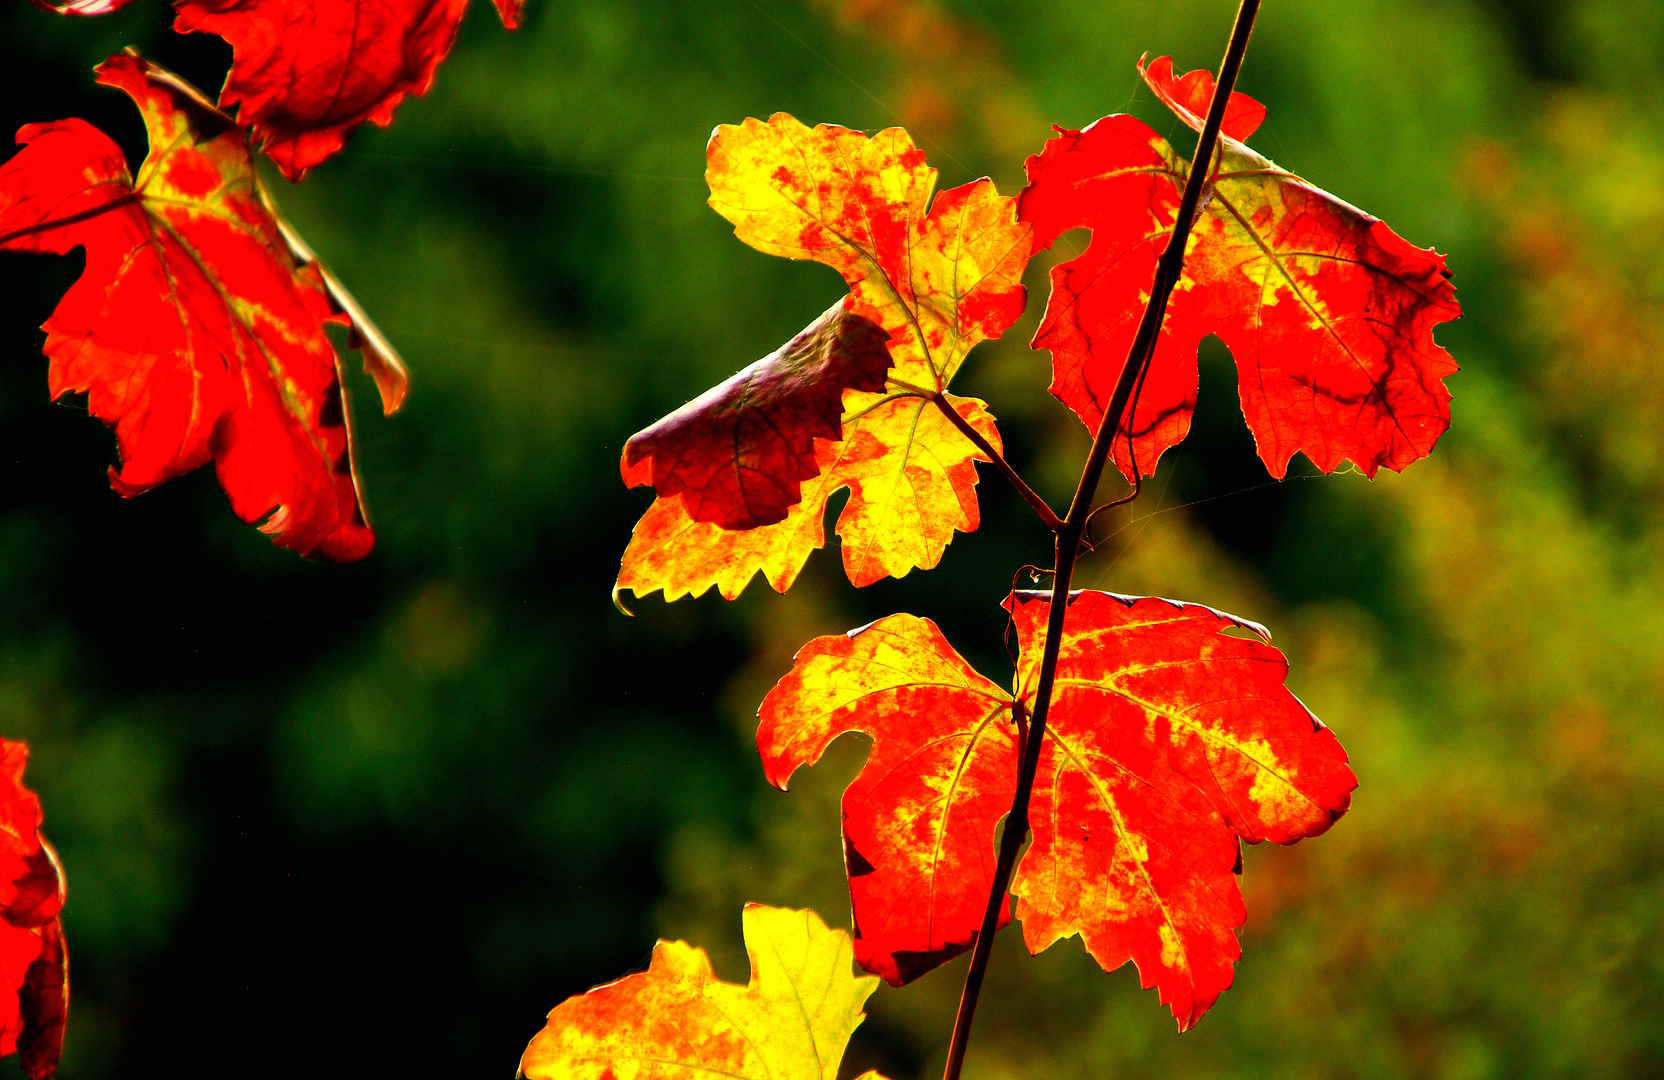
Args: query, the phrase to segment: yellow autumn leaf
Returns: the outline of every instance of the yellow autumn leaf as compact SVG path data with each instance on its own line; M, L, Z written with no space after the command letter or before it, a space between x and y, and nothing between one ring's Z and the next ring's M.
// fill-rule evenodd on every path
M974 462L986 460L928 399L853 393L854 411L872 410L843 424L844 440L818 443L819 476L802 484L802 498L781 522L748 530L732 530L692 518L681 496L660 496L638 523L622 561L617 587L641 596L661 588L667 601L703 593L714 585L727 600L735 598L759 570L780 593L790 588L813 550L824 547L827 500L845 486L851 491L837 522L846 574L857 587L937 565L956 531L973 532L980 523ZM1002 443L983 401L949 394L948 403L998 450Z
M749 1080L834 1080L851 1034L864 1018L863 1006L879 980L852 975L853 948L847 932L828 928L814 911L778 909L751 903L743 913L744 936L753 969L749 984L743 986L717 980L705 951L681 942L658 942L649 969L570 998L550 1012L546 1026L532 1039L521 1059L519 1076L531 1080L677 1080L718 1075ZM860 1080L883 1080L871 1071Z

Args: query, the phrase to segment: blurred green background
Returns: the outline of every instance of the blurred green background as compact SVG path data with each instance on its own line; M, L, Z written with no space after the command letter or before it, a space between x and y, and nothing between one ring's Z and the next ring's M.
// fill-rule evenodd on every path
M114 439L76 403L49 404L37 329L79 269L79 258L0 257L0 733L32 744L30 773L67 866L75 992L65 1080L126 1076L511 1076L521 1047L563 997L643 966L658 934L706 944L726 977L743 978L739 903L809 904L847 925L835 799L866 751L848 739L785 795L764 786L750 743L756 703L802 642L900 609L928 615L991 677L1006 674L998 604L1017 566L1047 554L1028 512L993 478L982 485L984 528L955 542L938 570L853 591L824 552L785 598L756 582L738 602L641 600L634 621L612 611L607 590L646 493L621 488L615 459L627 435L786 339L842 292L832 271L753 252L703 203L703 145L713 125L776 112L868 129L905 122L951 186L988 173L1010 194L1049 130L1128 110L1176 135L1132 70L1141 52L1175 54L1181 69L1216 66L1235 5L1228 0L712 0L533 0L516 35L477 3L435 88L295 187L271 179L288 214L405 352L417 380L405 414L383 421L356 378L362 470L381 540L373 556L349 568L301 562L235 521L206 471L127 503L107 488ZM1263 12L1241 85L1271 107L1257 148L1449 257L1467 315L1438 334L1459 360L1453 428L1432 457L1402 475L1266 478L1237 412L1227 354L1209 342L1196 430L1085 568L1083 584L1204 601L1271 624L1293 665L1292 686L1343 738L1362 782L1352 813L1319 842L1247 853L1245 952L1234 989L1186 1036L1128 968L1104 975L1068 940L1035 960L1002 934L967 1070L972 1077L1664 1077L1664 209L1664 7L1653 0L1274 0ZM0 128L81 114L143 156L143 130L123 96L92 86L91 65L126 44L213 89L229 61L217 38L171 36L160 0L95 20L64 20L13 1L0 18ZM1036 262L1030 314L1002 341L980 348L955 389L990 399L1015 462L1061 504L1087 442L1077 421L1045 394L1046 360L1026 348L1045 290ZM938 1072L964 961L874 998L845 1072L876 1066L900 1080Z

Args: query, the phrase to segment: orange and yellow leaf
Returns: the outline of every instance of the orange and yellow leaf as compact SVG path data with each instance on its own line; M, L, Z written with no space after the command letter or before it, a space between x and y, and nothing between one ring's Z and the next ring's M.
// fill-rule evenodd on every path
M811 551L824 545L825 500L845 486L852 494L838 524L847 574L858 585L936 565L954 533L978 527L974 460L986 460L929 398L944 391L973 345L1001 334L1022 312L1030 226L1017 220L1015 204L985 179L934 196L936 173L900 128L871 136L830 125L808 128L786 114L717 129L708 149L710 201L745 242L765 252L823 262L837 269L851 288L848 296L784 348L629 440L621 467L627 484L653 484L658 494L625 553L617 587L641 594L662 589L667 600L715 587L732 599L760 569L777 590L789 588ZM1001 445L992 419L979 401L944 397L996 449ZM793 417L800 426L783 432L776 419Z
M1155 986L1184 1029L1192 1025L1232 982L1232 963L1242 955L1233 931L1246 917L1235 877L1241 866L1237 840L1285 844L1320 834L1347 810L1356 781L1337 739L1284 687L1287 663L1271 645L1226 633L1236 627L1267 638L1264 628L1199 605L1084 591L1070 599L1055 679L1050 721L1028 814L1035 839L1017 867L1011 888L1029 949L1037 953L1061 938L1079 934L1087 950L1107 971L1133 959L1145 988ZM1021 643L1017 678L1021 698L1032 708L1045 637L1050 594L1018 593L1009 600Z
M915 396L851 395L845 410L865 413L844 423L842 442L817 442L818 476L802 483L802 496L781 522L742 531L693 520L680 496L659 496L638 524L623 558L617 585L640 596L662 588L666 601L703 593L714 585L727 600L736 597L760 570L776 591L787 591L813 551L826 545L824 522L828 499L846 486L851 492L836 524L847 578L858 586L936 566L956 531L973 532L980 523L975 462L987 460L930 402ZM1002 445L992 417L981 400L948 395L949 404L997 449Z
M674 1080L715 1075L747 1080L835 1080L850 1036L864 1018L863 1006L878 980L851 974L851 941L845 932L828 928L814 912L778 909L752 904L743 911L744 936L753 969L748 986L718 981L704 951L682 942L659 941L648 969L568 999L550 1012L545 1027L531 1040L520 1062L519 1076L531 1080ZM869 1071L860 1080L883 1080Z

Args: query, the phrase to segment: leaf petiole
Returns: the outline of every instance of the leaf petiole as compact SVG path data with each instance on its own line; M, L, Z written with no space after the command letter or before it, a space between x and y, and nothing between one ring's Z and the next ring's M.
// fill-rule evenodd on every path
M948 401L944 393L914 386L902 380L892 377L887 381L911 394L928 399L938 406L948 420L978 448L979 452L998 468L1019 494L1035 511L1047 529L1056 534L1064 524L1042 497L1031 488L1004 458L1000 451L992 446Z
M1056 534L1063 528L1064 523L1041 496L1033 490L1004 458L947 400L943 393L937 392L930 397L951 423L973 443L983 455L995 465L1023 498L1035 511L1047 529Z

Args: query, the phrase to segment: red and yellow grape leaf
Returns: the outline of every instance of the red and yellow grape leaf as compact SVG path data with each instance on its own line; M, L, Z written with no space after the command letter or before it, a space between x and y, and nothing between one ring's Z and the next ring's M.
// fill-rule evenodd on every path
M802 483L802 497L781 522L742 531L693 520L680 496L659 496L638 523L622 560L617 586L641 596L661 588L666 601L702 593L714 585L727 600L737 597L759 570L779 593L790 588L813 550L824 547L827 500L846 486L851 491L837 521L846 576L858 587L937 565L956 531L973 532L980 523L975 462L987 460L929 401L915 396L848 395L843 441L817 441L818 476ZM991 415L981 400L946 394L947 402L997 450L1002 445Z
M1382 466L1399 471L1427 454L1449 423L1449 394L1442 382L1457 366L1433 337L1433 327L1460 315L1443 257L1408 244L1379 220L1291 175L1243 144L1265 115L1258 102L1236 93L1227 108L1225 136L1189 242L1183 277L1174 291L1131 426L1138 470L1148 476L1162 452L1185 438L1196 403L1196 346L1210 333L1221 337L1237 361L1242 408L1266 468L1280 479L1295 452L1304 452L1325 473L1349 459L1371 477ZM1079 131L1061 130L1027 165L1030 184L1020 196L1021 215L1035 225L1035 251L1044 250L1069 228L1089 227L1093 236L1085 254L1054 268L1048 309L1032 344L1053 352L1053 392L1096 432L1135 333L1158 259L1170 233L1190 166L1158 134L1132 117L1115 114ZM1175 80L1168 57L1139 68L1154 91L1186 123L1199 129L1214 88L1211 74L1197 70ZM1134 469L1125 438L1114 447L1118 466L1130 477Z
M618 587L642 595L661 588L667 600L717 587L726 598L735 597L760 569L779 592L789 588L811 551L823 546L826 500L845 486L852 491L837 524L847 574L857 586L936 565L955 531L972 531L979 525L974 460L987 460L926 396L938 393L995 449L1001 442L983 403L944 392L973 345L1000 335L1022 312L1030 227L1016 219L1015 204L985 179L935 195L936 173L900 128L871 136L836 126L807 127L783 113L717 129L707 150L710 201L746 243L768 253L823 262L837 269L851 288L844 301L784 348L631 439L621 465L627 484L654 484L658 497L641 521L623 558ZM849 357L827 345L848 344L858 328ZM886 374L875 353L887 345Z
M626 441L620 469L629 486L653 486L660 497L680 496L690 519L740 531L781 522L801 499L801 483L820 475L815 443L841 440L844 390L882 392L890 362L885 332L869 320L845 313L842 299L787 344Z
M289 179L295 180L340 149L351 129L364 122L390 125L393 111L406 96L426 94L440 64L454 44L468 0L177 0L174 29L180 33L203 32L220 35L232 48L233 62L218 103L254 130L256 140ZM523 0L494 0L504 26L513 30L520 25Z
M38 798L22 784L29 749L21 742L0 740L0 1057L20 1051L25 1073L37 1080L53 1073L59 1061L68 1006L67 958L59 918L66 889L55 856L39 834L42 815Z
M710 206L735 225L736 236L759 251L795 259L810 259L834 267L851 287L847 310L874 322L889 334L894 377L925 389L945 389L972 345L998 336L1020 316L1027 296L1020 279L1029 257L1030 226L1016 219L1014 200L999 196L991 180L983 179L941 193L932 201L937 175L903 129L891 127L872 136L830 124L809 128L782 112L765 123L755 119L716 129L707 151Z
M1017 735L1007 693L974 671L952 648L930 620L900 613L844 635L816 638L797 652L792 671L771 691L761 707L758 743L767 781L784 790L797 767L815 762L836 737L857 730L875 739L871 757L843 796L843 834L853 905L856 960L863 967L898 987L975 944L995 866L992 823L1009 810L1015 788Z
M695 1075L717 1075L747 1080L835 1080L850 1036L864 1018L862 1008L878 980L852 975L850 936L826 926L812 910L787 910L749 904L743 914L744 936L752 967L750 984L743 986L717 980L704 951L681 942L658 941L649 969L572 997L555 1008L522 1057L518 1076L531 1080L680 1080ZM860 1080L883 1080L870 1070Z
M151 150L135 181L115 143L80 119L25 126L19 133L20 151L0 169L0 249L61 254L82 245L87 267L44 325L51 394L87 392L90 412L114 426L122 462L110 476L117 491L130 497L212 461L237 515L299 553L346 561L362 557L374 543L359 501L337 355L324 330L329 322L349 326L390 412L403 397L406 376L395 354L320 263L296 258L297 240L275 218L257 181L246 135L186 84L129 52L113 57L98 68L99 82L126 91L143 114Z
M1146 987L1155 986L1184 1029L1194 1023L1230 983L1244 911L1234 874L1239 868L1238 841L1287 843L1323 832L1348 806L1355 781L1338 742L1283 685L1287 664L1271 646L1224 632L1235 628L1264 629L1205 607L1081 591L1071 603L1029 816L1033 839L1014 876L1015 914L1033 953L1076 933L1106 971L1133 959ZM758 742L767 777L779 787L845 731L863 731L874 739L873 756L845 794L844 827L860 956L891 981L904 981L973 943L993 876L995 826L1010 807L1017 767L1017 716L1032 714L1049 597L1019 592L1009 601L1021 640L1017 702L969 669L928 621L900 614L849 635L816 639L799 652L793 669L763 701Z
M1237 841L1286 843L1323 833L1349 806L1356 779L1337 740L1285 687L1286 660L1268 644L1223 633L1238 626L1267 637L1263 628L1202 606L1084 591L1072 595L1029 817L1034 836L1011 884L1027 945L1035 953L1074 933L1107 971L1133 959L1145 987L1156 986L1184 1030L1193 1024L1229 985L1240 948L1232 931L1246 916L1234 874L1241 867ZM1031 709L1045 638L1049 594L1018 593L1010 602L1021 642L1017 677L1023 699Z

